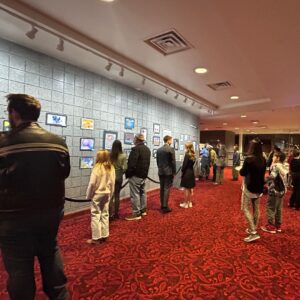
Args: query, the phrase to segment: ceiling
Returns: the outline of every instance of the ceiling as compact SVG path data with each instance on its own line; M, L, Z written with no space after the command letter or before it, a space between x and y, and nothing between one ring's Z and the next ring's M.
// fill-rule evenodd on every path
M30 48L91 71L153 95L199 116L199 125L201 130L228 130L247 133L300 133L300 37L300 0L175 0L116 0L109 3L99 0L53 0L49 1L29 0L18 1L12 0L0 0L0 36ZM171 29L176 30L187 42L191 47L187 50L165 56L144 42L147 38L161 34ZM216 91L207 85L229 81L232 86ZM24 34L31 29L30 21L39 29L35 39L30 39ZM64 51L58 51L56 47L59 36L65 40ZM208 72L204 74L195 74L194 67L206 67ZM111 71L105 70L109 58L113 63ZM124 77L119 76L120 67L124 67ZM231 100L230 96L239 96L239 100Z

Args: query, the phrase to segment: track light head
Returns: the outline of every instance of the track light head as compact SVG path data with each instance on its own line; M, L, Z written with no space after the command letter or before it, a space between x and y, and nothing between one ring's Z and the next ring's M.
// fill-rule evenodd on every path
M193 101L191 105L194 106L195 105L195 101Z
M187 103L188 99L186 96L183 102L186 103Z
M142 80L142 85L145 85L146 79L144 76Z
M123 77L124 75L124 69L122 66L121 69L119 73L119 76Z
M166 88L164 93L167 95L169 91L169 90L170 89Z
M178 99L179 95L177 92L176 95L175 94L174 99Z
M26 33L26 36L31 39L33 40L35 38L36 34L38 31L38 29L33 25L32 24L32 29Z
M112 64L113 63L109 62L108 63L105 67L105 69L109 72L112 66Z
M56 48L56 49L60 51L64 51L64 40L60 38L59 42Z

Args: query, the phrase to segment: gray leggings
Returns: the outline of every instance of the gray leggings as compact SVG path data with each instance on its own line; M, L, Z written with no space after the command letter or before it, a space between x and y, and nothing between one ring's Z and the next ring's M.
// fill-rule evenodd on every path
M259 210L260 198L250 198L244 193L242 193L241 206L242 211L243 211L251 232L256 232L256 229L258 225L260 213Z

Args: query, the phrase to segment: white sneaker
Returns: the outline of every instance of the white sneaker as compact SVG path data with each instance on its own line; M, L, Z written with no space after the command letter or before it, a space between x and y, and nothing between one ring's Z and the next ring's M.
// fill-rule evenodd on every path
M180 203L180 207L183 208L188 208L188 206L189 208L188 203L184 202L182 203Z
M192 202L189 202L188 205L189 208L192 208L193 206Z
M254 240L260 239L260 236L257 234L250 234L249 236L244 239L244 241L248 243L251 242L256 241Z

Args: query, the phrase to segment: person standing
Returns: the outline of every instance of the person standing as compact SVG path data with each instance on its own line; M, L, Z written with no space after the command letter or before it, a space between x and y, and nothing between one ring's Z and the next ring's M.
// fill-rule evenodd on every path
M213 177L212 181L214 182L216 181L216 177L217 165L216 167L217 156L218 148L216 147L214 147L209 149L210 161L210 165L212 166L213 170Z
M166 213L171 212L168 201L169 197L170 189L172 185L174 176L176 173L176 168L175 153L174 149L170 146L172 143L172 136L166 135L163 139L165 144L157 150L157 154L156 158L157 162L159 179L160 183L160 199L161 209L162 213Z
M226 165L226 156L227 154L225 145L220 143L219 146L218 157L216 163L216 182L215 180L214 184L223 184L224 176L224 169Z
M91 223L92 239L88 239L87 243L91 244L95 244L106 241L109 235L109 203L113 197L115 185L115 170L110 160L110 153L106 150L101 150L97 152L96 159L96 163L92 171L86 194L86 198L92 200L91 207Z
M298 149L295 149L293 153L293 158L290 163L290 170L292 178L292 182L293 190L292 195L289 201L289 205L291 208L295 208L296 210L300 210L300 153Z
M208 180L210 171L210 163L209 150L208 143L206 143L204 148L200 150L201 162L201 176L207 180Z
M144 134L137 134L134 139L135 148L134 146L130 153L128 160L128 167L126 171L126 176L129 180L131 202L132 204L132 214L124 218L129 221L133 220L137 220L141 219L141 216L147 216L147 200L145 192L145 179L147 178L150 164L150 158L151 154L150 150L144 143Z
M234 147L233 159L232 170L232 177L233 179L231 180L237 181L238 179L239 171L236 169L239 165L240 167L240 152L238 151L238 147L236 144Z
M116 178L115 183L114 196L111 200L109 204L109 216L111 220L120 218L119 217L120 194L120 192L122 187L123 179L123 175L125 172L127 168L127 159L125 153L123 153L122 149L122 145L120 141L119 140L115 140L112 145L112 149L110 155L110 159L115 169Z
M50 299L70 299L66 286L67 279L64 273L62 259L57 242L57 234L64 211L65 193L65 187L64 183L70 172L70 160L67 146L62 138L47 131L40 127L37 121L40 115L41 105L37 99L29 95L23 94L7 94L9 120L12 130L0 138L0 247L5 268L8 274L7 289L11 300L22 299L26 300L35 298L34 258L37 257L40 267L44 291Z
M259 201L263 191L264 185L264 179L266 168L266 162L262 154L262 144L259 139L255 139L250 142L249 150L242 167L240 171L240 175L244 177L242 185L242 190L241 207L246 219L248 222L248 227L245 232L249 235L243 240L246 242L251 242L256 240L261 237L257 234L257 228L259 220ZM253 211L253 215L252 215L251 211Z
M185 208L190 208L193 206L192 203L193 188L195 187L195 179L193 167L195 162L196 157L195 156L195 152L192 143L189 142L185 144L185 147L186 151L182 167L182 172L181 187L183 187L185 191L185 199L183 203L180 203L180 207Z

